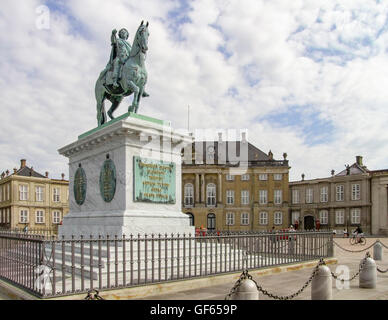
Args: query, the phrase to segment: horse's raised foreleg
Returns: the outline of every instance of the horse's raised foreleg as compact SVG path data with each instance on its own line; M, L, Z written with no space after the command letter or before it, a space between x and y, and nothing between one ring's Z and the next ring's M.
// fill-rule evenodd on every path
M135 112L136 109L137 111L138 98L140 89L139 88L133 81L129 81L125 82L125 88L123 88L125 91L130 90L134 93L134 97L133 100L132 105L129 106L128 109L129 112Z
M106 122L106 118L104 102L105 98L105 91L99 83L99 81L98 80L96 86L95 90L95 94L97 105L97 117L98 127Z

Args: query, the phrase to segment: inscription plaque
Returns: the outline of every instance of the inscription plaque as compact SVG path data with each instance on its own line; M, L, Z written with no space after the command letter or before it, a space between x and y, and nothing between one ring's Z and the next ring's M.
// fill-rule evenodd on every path
M133 174L134 184L134 201L137 202L161 203L168 204L175 204L176 200L176 167L175 163L143 158L136 156L133 157L134 166Z
M84 169L80 166L76 171L74 178L74 189L73 187L75 201L78 205L82 205L84 203L86 196L86 192L87 182L86 175Z
M114 163L111 159L107 159L103 164L101 169L99 181L100 187L100 191L101 195L105 202L109 202L114 198L116 186L116 171Z

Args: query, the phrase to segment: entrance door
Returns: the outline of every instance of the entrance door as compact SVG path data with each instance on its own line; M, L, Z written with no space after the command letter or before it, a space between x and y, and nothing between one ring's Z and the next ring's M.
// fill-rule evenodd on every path
M304 219L304 229L307 230L311 230L315 228L314 217L309 215L310 216L305 216Z
M207 230L209 231L213 231L215 230L216 222L216 218L214 213L209 213L207 216Z

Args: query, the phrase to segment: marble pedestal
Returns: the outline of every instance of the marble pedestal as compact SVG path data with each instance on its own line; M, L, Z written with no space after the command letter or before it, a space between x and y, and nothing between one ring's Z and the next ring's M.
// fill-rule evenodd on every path
M110 235L112 237L125 235L178 233L194 234L194 227L190 226L189 217L181 211L181 149L187 144L192 142L192 137L174 131L167 122L135 114L126 114L102 126L80 135L78 140L60 149L59 153L69 158L69 201L70 211L63 219L63 223L59 228L59 236L67 238L83 236L86 238ZM136 180L134 176L134 162L136 157L164 164L175 164L175 190L170 190L175 197L167 203L158 203L139 201L135 196L134 192ZM100 186L100 173L104 163L108 158L114 163L116 174L116 186L113 199L108 202L104 200ZM79 195L76 199L74 187L79 188L78 184L74 182L76 171L80 166L83 170L86 178L86 191L83 204L79 204Z

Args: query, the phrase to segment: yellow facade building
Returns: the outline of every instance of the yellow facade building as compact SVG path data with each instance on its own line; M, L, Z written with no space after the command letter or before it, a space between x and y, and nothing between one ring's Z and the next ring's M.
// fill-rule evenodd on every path
M289 167L286 153L283 160L274 160L271 151L266 154L248 142L243 134L242 141L222 141L221 134L218 141L203 141L193 143L191 147L191 156L187 154L188 147L185 151L182 167L182 211L190 216L193 225L198 228L202 227L212 231L260 231L276 229L284 229L289 227L289 213L288 196Z
M64 179L64 174L62 174L62 179L49 179L48 172L44 175L34 171L33 167L27 167L25 159L22 159L19 170L15 168L11 174L8 170L2 173L0 181L0 229L22 229L26 226L31 230L43 229L48 230L55 230L69 210L68 199L68 181Z

